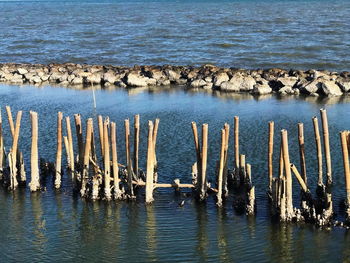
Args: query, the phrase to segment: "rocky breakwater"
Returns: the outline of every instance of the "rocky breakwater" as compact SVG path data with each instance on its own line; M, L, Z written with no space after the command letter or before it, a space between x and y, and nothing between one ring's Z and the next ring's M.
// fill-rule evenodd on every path
M299 70L269 69L247 70L231 68L222 68L211 65L204 65L200 67L182 66L136 66L132 67L76 64L69 63L44 65L40 64L20 64L8 63L0 65L0 82L19 84L27 83L37 85L57 84L67 86L76 86L87 87L95 84L107 89L117 88L162 86L181 85L187 88L217 90L228 92L245 92L260 95L274 93L282 95L294 95L305 94L313 96L340 96L350 92L350 72L333 72L322 70L309 70L305 71Z

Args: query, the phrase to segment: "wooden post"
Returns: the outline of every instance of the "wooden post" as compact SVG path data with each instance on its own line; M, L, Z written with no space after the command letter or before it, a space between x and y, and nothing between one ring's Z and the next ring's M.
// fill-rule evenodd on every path
M109 127L109 120L107 117L104 122L104 129L103 138L104 142L103 146L104 154L104 192L106 200L110 200L111 198L110 179L110 156L109 135L108 131Z
M69 144L67 136L63 136L63 140L65 148L66 153L67 165L67 166L69 170L71 165L70 162L71 164L70 157L70 151Z
M6 106L6 109L8 117L9 124L12 137L14 137L15 131L15 129L13 119L11 110L10 106Z
M225 156L226 138L226 131L227 130L223 129L221 131L221 145L220 160L218 176L218 184L217 201L216 205L220 207L222 206L223 186L223 176L224 164Z
M246 172L245 168L246 166L245 159L245 155L241 154L240 155L240 165L239 163L240 170L240 174L239 172L240 178L240 184L243 185L246 183Z
M207 181L206 176L207 162L208 142L208 124L203 124L202 127L202 153L201 172L201 185L200 200L204 200L206 198L207 192Z
M324 145L324 149L326 161L327 177L327 185L331 185L332 183L332 176L331 157L330 149L329 136L328 121L327 117L327 113L325 109L321 109L320 111L321 115L323 132Z
M271 194L272 191L272 187L273 171L273 153L274 135L274 123L275 122L271 121L269 123L269 130L268 149L268 173L269 183L268 190Z
M137 179L138 177L139 179L139 143L140 125L140 115L138 114L134 116L134 173Z
M251 166L248 162L246 165L246 175L249 186L250 185L252 184L251 173Z
M279 165L279 178L285 177L284 176L284 164L283 157L282 142L282 136L281 138L280 150Z
M128 184L128 194L130 198L133 198L134 196L133 186L132 184L133 174L131 165L130 148L130 124L129 119L127 119L124 121L125 127L125 140L126 158L127 166Z
M298 123L298 135L299 147L300 163L301 171L301 175L305 184L307 185L307 181L306 166L305 154L304 135L304 128L303 123Z
M55 188L57 189L61 187L61 172L62 152L62 122L63 116L62 112L58 112L57 121L57 143L56 162L56 167L55 165L56 170L55 175Z
M79 158L79 163L81 167L83 165L84 147L83 139L82 128L81 115L79 114L74 114L75 124L76 128L77 140L78 144Z
M322 150L320 137L318 121L317 117L314 117L312 118L313 122L315 138L315 141L317 149L318 168L318 186L323 186L323 180L322 161Z
M350 177L349 158L349 151L347 142L348 132L346 131L344 131L340 133L341 144L342 148L343 161L344 171L345 182L346 196L346 204L348 210L350 206ZM349 218L350 216L349 211L347 211L347 217Z
M40 189L39 165L38 156L38 114L35 112L31 111L30 114L32 130L31 151L31 182L29 183L30 191L34 192Z
M74 180L76 180L74 173L75 174L74 170L75 168L75 160L74 156L73 141L70 118L68 115L66 118L66 121L67 135L69 150L69 154L70 164L69 168L72 174L72 180L76 181Z
M282 138L282 142L283 158L286 177L286 218L287 220L291 220L293 218L294 214L293 210L292 191L292 185L291 168L289 156L288 141L288 135L287 130L282 129L284 130L281 130Z
M22 111L18 111L16 119L16 124L13 138L13 142L11 150L12 153L10 161L12 166L11 180L11 184L10 187L12 190L16 188L18 186L17 175L17 157L18 143L20 130L20 126L22 114Z
M81 182L82 180L81 186L81 190L80 192L82 197L85 197L86 195L86 187L89 175L89 163L90 159L91 143L92 134L93 126L93 122L92 118L90 118L87 120L86 139L83 160L83 168ZM80 126L81 128L81 123Z
M234 142L235 160L235 166L236 176L238 176L239 172L239 137L239 118L240 117L236 116L234 118Z
M154 182L157 183L158 181L158 177L157 168L158 166L156 152L156 146L158 130L160 119L158 118L156 118L154 122L153 135L153 139L152 137L153 142L154 154L154 170L155 168L154 177Z
M114 194L114 198L117 200L122 198L122 193L119 184L120 180L119 179L119 170L118 166L117 149L117 141L116 128L116 124L115 122L111 122L111 137L112 157L112 166L113 174Z
M306 184L304 181L304 180L298 171L295 165L293 164L291 164L291 169L297 179L298 182L302 189L305 193L309 192Z
M194 142L195 146L197 161L197 176L196 180L197 184L196 187L198 192L200 191L201 181L201 171L200 173L201 167L201 151L199 143L198 132L197 126L195 122L191 122L194 139Z
M148 140L147 161L146 181L145 196L145 202L150 204L153 200L153 187L154 189L153 183L154 163L154 156L153 131L154 127L152 121L149 121L148 124L149 128L148 135Z
M98 115L98 128L99 132L100 148L102 158L104 158L104 130L103 117L100 115Z
M229 137L230 127L228 123L225 123L224 127L225 131L225 146L224 157L224 161L223 180L223 194L224 196L228 196L228 155Z

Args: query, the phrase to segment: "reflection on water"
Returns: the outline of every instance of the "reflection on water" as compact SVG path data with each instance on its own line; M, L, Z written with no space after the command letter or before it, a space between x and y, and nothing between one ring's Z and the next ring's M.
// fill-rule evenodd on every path
M11 192L0 188L0 262L25 261L28 255L42 262L56 261L82 261L107 262L116 261L139 262L253 262L299 262L309 258L318 262L347 261L350 255L349 236L345 229L321 230L315 229L311 226L275 224L271 221L267 207L266 192L267 123L271 120L275 121L277 141L279 137L278 130L287 128L290 141L290 159L299 164L297 122L303 122L305 126L305 147L308 178L313 192L317 179L317 162L311 117L319 114L319 108L325 106L328 112L334 181L334 210L339 212L339 203L345 196L342 162L338 132L350 128L350 104L349 97L325 99L310 97L280 97L272 95L260 97L244 94L186 90L178 87L163 89L135 89L134 95L129 95L130 90L119 89L115 91L96 90L97 114L108 116L117 123L119 159L124 164L123 120L137 113L141 114L140 166L144 168L146 161L147 137L147 120L160 117L160 124L157 145L157 152L160 182L169 182L177 178L186 183L191 181L190 170L195 158L190 122L209 123L208 179L213 181L215 177L215 161L219 155L220 129L225 121L232 124L233 115L240 115L241 141L241 150L252 165L252 179L256 187L257 214L253 218L236 214L229 200L221 210L216 208L214 198L210 196L205 204L198 204L189 197L179 194L175 196L171 190L156 190L154 204L145 206L141 192L136 202L90 202L73 195L69 176L64 174L62 182L63 188L59 191L53 191L51 176L46 179L47 191L31 194L26 188ZM29 110L39 111L39 153L48 160L55 160L55 150L56 116L58 110L63 110L65 116L81 113L84 119L95 114L92 104L92 90L77 90L53 87L9 86L3 85L0 90L0 105L11 105L14 110L24 109L21 131L20 146L29 165L30 141L27 135L30 131ZM7 147L11 145L9 124L4 120L5 143ZM299 204L299 192L295 190L293 198L295 206ZM229 163L233 164L232 145L229 151ZM186 201L184 207L177 206L182 200ZM335 215L341 219L343 211ZM278 144L273 151L278 153Z

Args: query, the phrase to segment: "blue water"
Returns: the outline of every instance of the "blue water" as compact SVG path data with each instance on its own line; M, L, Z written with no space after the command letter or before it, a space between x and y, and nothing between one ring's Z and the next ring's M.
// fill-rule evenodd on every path
M350 1L221 1L162 1L50 1L0 2L0 62L19 62L36 63L69 62L99 64L131 65L138 64L155 64L200 65L206 63L212 63L220 66L244 68L263 68L276 67L305 69L314 68L341 71L350 69L350 59L348 55L350 44L350 31L348 15L350 11Z

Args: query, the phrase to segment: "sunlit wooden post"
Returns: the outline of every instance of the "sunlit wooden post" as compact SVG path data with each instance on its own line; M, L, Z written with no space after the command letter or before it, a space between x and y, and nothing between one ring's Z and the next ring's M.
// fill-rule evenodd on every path
M17 176L17 156L18 144L20 129L21 120L22 116L22 111L18 111L16 119L16 124L13 138L13 142L11 150L11 157L9 161L11 162L12 169L11 178L11 183L10 187L11 189L15 189L18 185Z
M98 115L98 128L99 134L100 148L102 159L104 156L104 130L103 117L100 115Z
M306 166L305 154L304 135L304 128L303 123L298 123L298 135L299 147L300 163L301 171L301 175L305 184L307 185L307 181Z
M136 178L139 178L139 144L140 126L140 115L138 114L134 116L134 173L136 176Z
M344 131L340 133L341 144L342 150L343 160L344 172L345 182L346 196L347 216L348 220L350 217L350 177L349 158L349 154L348 141L347 143L348 137L347 139L349 133L348 131Z
M122 198L122 193L120 189L119 182L120 182L119 177L118 159L117 154L117 141L116 128L116 124L115 122L111 122L111 137L112 157L112 165L114 190L114 198L117 200Z
M297 179L298 182L300 186L304 192L305 193L309 192L308 191L308 189L306 183L305 183L303 178L302 177L294 164L291 164L291 169Z
M38 156L38 114L35 112L31 111L30 114L32 130L31 147L31 182L29 183L30 191L34 192L40 189L39 165Z
M318 121L317 117L312 117L314 129L316 148L317 146L317 151L318 169L318 186L323 186L323 180L322 161L322 150L320 137Z
M146 179L145 198L145 202L150 204L153 200L153 187L154 189L153 183L154 163L154 152L153 135L153 131L154 127L152 121L148 121L148 129L149 127L148 134L148 139L147 160L147 164Z
M321 115L323 132L324 145L324 149L326 161L327 177L327 185L331 185L332 183L332 174L331 159L330 146L329 137L329 133L328 122L327 113L325 109L321 109L320 111Z
M222 191L224 196L228 196L228 161L229 139L230 127L228 123L225 123L224 127L225 131L225 146L224 157L224 161L223 180L222 184L223 191Z
M1 111L1 107L0 109L0 183L3 179L4 168L5 160L4 144L3 135L2 116Z
M226 139L226 133L225 129L222 129L221 132L221 143L220 160L218 176L218 183L217 202L217 206L222 206L223 186L223 174L224 166Z
M158 174L156 170L157 170L158 163L157 163L156 146L158 130L160 119L158 118L156 118L154 122L153 135L153 139L152 137L153 142L154 154L154 170L155 168L154 177L154 182L157 182L158 180Z
M244 154L240 154L240 167L239 165L240 169L240 184L242 185L246 183L246 168L245 170L246 166L245 156Z
M292 183L291 168L289 156L288 141L288 135L287 130L281 130L282 139L282 143L283 157L285 171L286 179L286 206L287 220L291 220L292 219L294 215L293 211L292 190Z
M56 168L55 175L55 180L54 184L56 189L61 187L61 178L62 172L61 174L62 152L62 122L63 116L62 112L58 112L57 121L57 146L56 157L56 161L55 170Z
M133 186L132 182L133 178L133 171L131 162L130 151L130 124L129 119L127 119L124 121L125 127L125 145L126 155L127 169L127 173L128 179L127 177L128 185L128 194L130 198L133 198L134 196Z
M202 148L201 171L201 183L200 200L204 200L206 198L207 194L207 181L206 177L207 163L208 141L208 124L203 124L202 127Z
M15 131L15 129L13 119L11 110L10 106L6 106L6 108L5 106L8 118L10 129L12 137L14 137Z
M85 197L86 195L86 188L89 175L89 164L90 160L91 142L93 126L93 122L92 118L87 119L86 138L84 153L82 173L81 184L81 190L80 192L82 197Z
M273 154L274 136L274 123L275 122L271 121L269 123L269 130L268 149L268 177L269 183L268 190L271 194L272 188L273 170Z
M109 127L109 118L105 119L103 128L104 128L103 138L104 142L103 146L104 154L104 192L106 200L110 200L111 198L110 178L110 159L109 132L108 133Z
M195 149L196 153L197 165L197 176L196 180L197 184L196 187L198 192L200 191L201 183L201 151L199 143L198 132L197 126L195 122L193 122L191 123L194 139Z
M71 126L70 118L68 115L66 118L67 140L68 138L69 154L70 164L69 168L72 174L72 180L74 180L75 182L76 179L74 175L75 163L74 153L73 144L73 140Z

